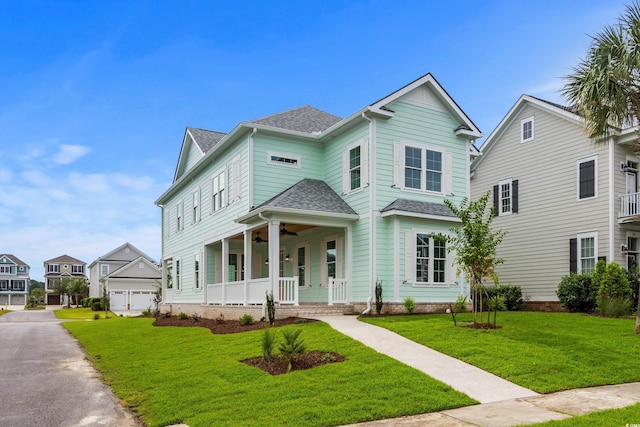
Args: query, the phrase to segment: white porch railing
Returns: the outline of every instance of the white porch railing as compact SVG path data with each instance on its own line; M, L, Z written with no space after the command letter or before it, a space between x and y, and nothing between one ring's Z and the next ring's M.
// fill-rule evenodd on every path
M278 296L280 304L289 304L298 305L298 298L299 288L298 283L299 279L297 275L293 277L289 277L279 278L279 287Z
M265 300L265 292L270 291L269 278L251 279L246 286L244 281L210 284L207 285L207 304L262 304ZM290 277L286 278L280 278L278 282L278 288L274 294L274 298L282 304L289 304L298 305L298 277Z
M640 193L631 193L620 196L620 207L619 216L620 218L638 215L640 214L639 204L640 200Z
M347 303L347 280L345 279L329 278L328 293L328 305L332 305L335 303Z

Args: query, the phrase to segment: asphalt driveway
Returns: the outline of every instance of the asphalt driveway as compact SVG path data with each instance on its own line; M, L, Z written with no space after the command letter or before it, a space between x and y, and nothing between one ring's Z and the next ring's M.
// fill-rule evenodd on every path
M0 401L0 426L64 427L93 426L129 427L138 425L130 414L125 412L110 389L102 383L99 375L85 357L85 353L69 332L62 327L51 311L16 311L0 317L0 360L3 397Z

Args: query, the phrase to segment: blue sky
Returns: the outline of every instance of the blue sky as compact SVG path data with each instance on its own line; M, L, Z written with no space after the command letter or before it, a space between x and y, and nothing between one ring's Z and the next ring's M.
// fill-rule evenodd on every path
M613 24L624 9L625 2L600 0L478 1L241 1L0 1L0 212L0 253L12 253L30 265L32 278L43 281L43 261L65 254L90 262L128 241L158 261L161 256L160 209L153 204L171 183L186 126L229 132L237 123L308 104L344 118L430 71L487 136L523 92L559 103L562 80L585 54L591 38L607 24Z

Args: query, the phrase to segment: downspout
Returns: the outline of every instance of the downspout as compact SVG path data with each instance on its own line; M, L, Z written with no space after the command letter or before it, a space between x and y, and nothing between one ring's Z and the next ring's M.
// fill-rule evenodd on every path
M368 140L369 148L369 184L369 236L370 234L369 249L370 293L367 302L367 307L362 314L365 315L371 311L371 303L375 291L374 286L377 272L376 267L376 258L375 254L376 238L376 217L374 217L375 189L375 134L373 129L375 125L374 121L366 116L364 111L361 115L364 120L369 121L369 136Z
M253 206L253 137L257 132L257 128L253 128L253 129L249 136L248 141L248 154L247 152L248 160L248 193L248 210L251 210Z

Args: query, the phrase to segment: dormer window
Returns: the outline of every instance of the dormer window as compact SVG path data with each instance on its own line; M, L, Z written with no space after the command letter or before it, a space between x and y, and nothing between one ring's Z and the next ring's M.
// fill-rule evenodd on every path
M534 140L534 117L532 116L521 120L521 142L528 142Z

